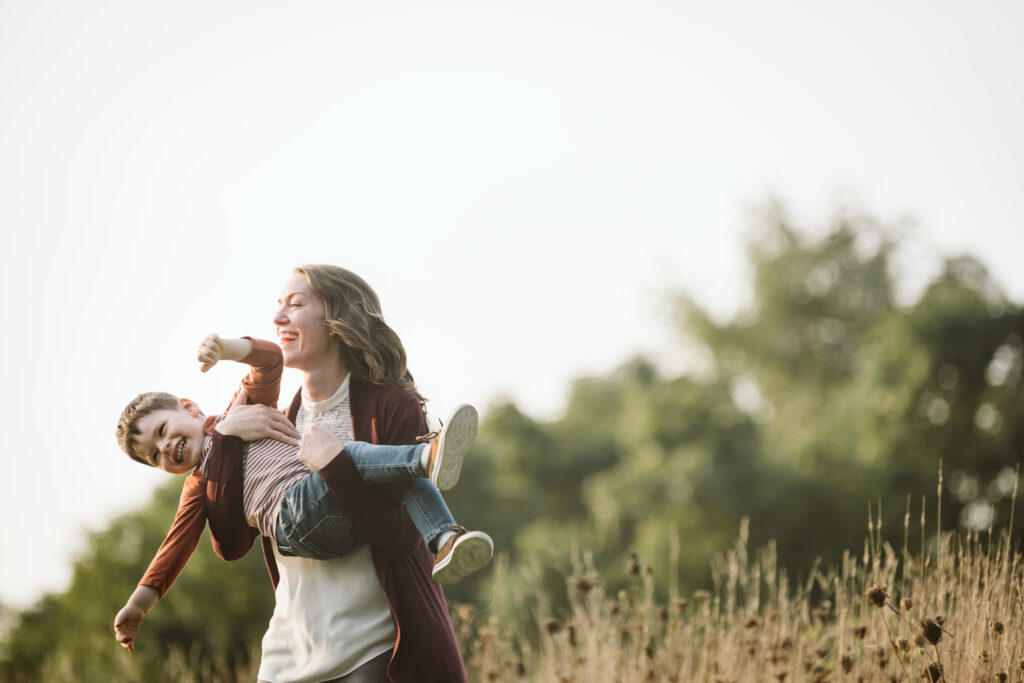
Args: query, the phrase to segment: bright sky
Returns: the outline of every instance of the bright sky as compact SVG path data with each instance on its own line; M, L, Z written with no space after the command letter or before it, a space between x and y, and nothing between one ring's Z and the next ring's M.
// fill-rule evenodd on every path
M734 311L746 294L742 239L750 208L774 193L812 221L824 219L838 202L854 202L885 221L916 220L905 262L912 281L933 274L943 254L978 254L1014 299L1024 301L1020 201L1024 194L1024 5L1014 1L700 2L688 0L357 2L0 0L0 203L3 340L4 495L0 499L0 603L23 608L46 590L63 590L86 532L141 504L167 475L138 466L118 451L112 433L122 406L140 390L161 389L193 397L209 412L220 411L243 371L225 364L202 376L192 358L204 334L273 336L272 306L292 267L307 262L335 263L356 270L376 288L435 415L464 400L484 408L502 394L541 419L556 416L572 377L607 371L640 350L671 358L664 294L682 288L721 315ZM298 379L289 373L284 391L290 398Z

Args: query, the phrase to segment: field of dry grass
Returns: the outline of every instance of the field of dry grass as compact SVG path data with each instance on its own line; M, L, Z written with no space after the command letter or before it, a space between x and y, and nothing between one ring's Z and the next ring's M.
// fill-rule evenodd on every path
M811 570L808 578L795 585L778 568L772 546L750 555L743 528L734 547L715 564L713 589L655 601L651 572L634 556L628 557L633 586L610 596L598 576L584 568L566 580L571 608L565 615L538 614L539 636L529 637L506 628L494 618L482 625L467 606L456 610L455 621L471 681L625 683L644 681L744 682L749 681L1024 681L1024 580L1020 552L1006 541L1010 532L959 535L926 528L923 513L920 524L932 542L929 547L896 549L883 540L880 525L872 525L862 553L846 553L839 568ZM903 536L907 539L910 522L908 513Z
M666 600L656 600L652 571L635 554L623 558L631 576L627 588L611 593L583 554L565 582L569 608L556 611L536 583L526 582L525 590L534 592L535 618L524 630L490 615L500 611L474 605L452 605L453 621L471 681L554 683L712 682L939 681L1024 681L1024 566L1019 549L1009 545L1010 529L968 535L928 528L921 514L921 536L930 540L917 548L908 548L910 517L906 515L901 548L884 541L880 525L868 521L869 533L862 552L847 552L838 567L809 569L806 580L794 581L779 569L773 545L750 553L744 524L734 545L713 564L713 586L684 595L672 588ZM202 660L197 653L176 652L159 664L159 679L184 682L255 681L259 648L248 663L232 666ZM136 657L119 656L111 661L110 680L153 681ZM48 662L39 680L77 680L77 664L59 655ZM116 648L108 633L89 634L103 651ZM524 600L524 595L495 591L496 600ZM505 562L497 558L495 586L501 584Z

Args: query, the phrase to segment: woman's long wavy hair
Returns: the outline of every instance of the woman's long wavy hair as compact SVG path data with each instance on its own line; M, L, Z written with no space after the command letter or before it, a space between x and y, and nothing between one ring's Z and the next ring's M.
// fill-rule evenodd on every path
M350 271L336 266L323 264L311 264L296 268L295 272L305 275L313 292L324 301L325 323L332 333L341 339L341 357L347 368L356 378L379 385L401 387L413 392L422 402L426 401L416 388L413 378L407 367L406 351L399 337L384 321L379 298L375 292L361 277Z

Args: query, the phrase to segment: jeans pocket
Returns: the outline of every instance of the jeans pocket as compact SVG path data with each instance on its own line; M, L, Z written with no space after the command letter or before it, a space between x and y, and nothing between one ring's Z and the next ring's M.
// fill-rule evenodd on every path
M296 529L300 555L308 554L315 559L327 559L343 557L350 554L364 543L361 535L347 516L327 513L321 515L307 516L303 524Z

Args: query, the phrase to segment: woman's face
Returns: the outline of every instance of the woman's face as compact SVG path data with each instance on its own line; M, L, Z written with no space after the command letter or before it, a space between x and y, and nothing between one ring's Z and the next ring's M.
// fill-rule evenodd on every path
M278 301L278 308L274 317L279 343L282 349L285 366L307 371L311 371L338 357L340 341L331 336L326 324L323 301L313 292L304 274L296 273L287 280Z

